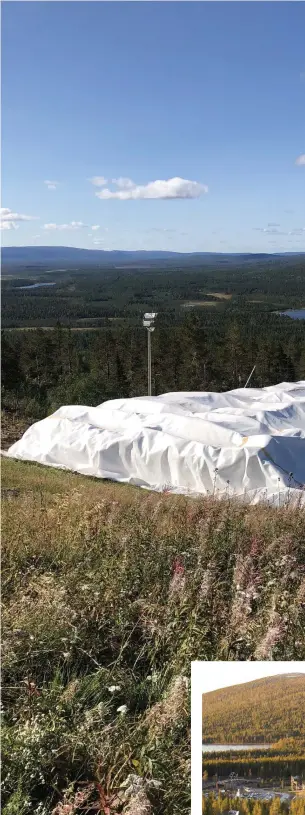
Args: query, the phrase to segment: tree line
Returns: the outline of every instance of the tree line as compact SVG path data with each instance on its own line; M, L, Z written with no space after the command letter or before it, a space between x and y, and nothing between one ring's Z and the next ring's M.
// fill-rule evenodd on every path
M288 779L292 775L305 775L305 752L301 755L292 754L275 756L263 755L254 758L252 755L246 755L236 757L231 756L224 758L219 757L211 758L204 757L204 769L210 778L217 774L220 777L226 777L232 772L236 773L241 777L247 778L252 776L264 779Z
M202 802L202 815L227 815L231 812L239 812L239 815L305 815L305 798L295 798L289 802L281 801L280 797L276 797L272 800L261 800L236 798L227 795L223 796L210 793L207 797L204 796Z
M210 305L203 311L208 312L231 313L236 307L248 310L257 319L259 311L263 313L290 308L301 308L305 301L305 271L304 256L296 257L276 258L272 257L244 262L220 260L214 264L207 262L197 267L193 259L189 259L187 268L163 266L160 260L157 267L139 268L83 268L78 270L46 271L35 266L31 269L17 270L2 279L2 327L33 326L54 326L58 320L71 327L78 325L84 320L98 321L102 326L105 320L120 317L125 319L141 318L143 311L154 310L179 317L187 301L202 301ZM25 290L23 286L30 285L34 282L54 282L55 286Z
M52 330L2 331L2 404L4 409L21 411L24 415L40 418L64 404L99 404L108 399L147 394L147 335L141 324L136 326L121 322L96 331L74 331L59 324ZM252 368L256 366L251 382L251 387L269 386L281 382L305 379L305 322L261 314L258 320L250 319L246 312L238 311L231 316L219 315L208 318L191 311L178 321L162 314L152 339L152 385L154 394L182 391L224 391L244 386Z

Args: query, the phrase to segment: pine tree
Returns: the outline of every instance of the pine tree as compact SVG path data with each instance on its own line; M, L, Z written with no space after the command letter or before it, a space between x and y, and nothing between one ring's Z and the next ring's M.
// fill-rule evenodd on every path
M281 815L282 810L281 806L281 802L279 797L277 797L272 800L269 812L269 815Z
M241 386L242 382L245 377L245 373L243 364L244 350L242 342L240 330L237 322L235 321L231 323L227 332L225 343L226 355L226 361L225 370L227 374L230 388L236 388Z
M129 398L129 383L125 373L123 364L122 360L116 351L116 380L117 398Z

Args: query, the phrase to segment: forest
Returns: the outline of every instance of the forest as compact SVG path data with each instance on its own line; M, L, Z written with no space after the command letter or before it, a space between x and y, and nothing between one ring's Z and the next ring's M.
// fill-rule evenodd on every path
M292 676L284 675L274 676L214 691L203 695L202 702L202 730L204 743L213 742L222 744L229 743L259 743L264 742L268 744L277 742L276 747L285 752L292 748L295 753L299 738L304 744L305 734L305 674L297 674Z
M97 405L109 399L144 395L147 391L147 335L142 326L112 325L98 331L73 331L58 323L54 330L2 331L2 406L4 410L35 419L42 418L64 404L78 404ZM171 323L161 316L153 335L152 350L152 393L156 395L168 392L187 391L223 391L243 386L252 370L256 366L251 382L251 387L262 387L285 381L296 381L305 378L305 321L262 315L255 320L242 311L232 316L219 314L208 318L194 312L188 312L180 323Z
M224 391L245 385L251 370L256 366L251 381L252 388L305 378L305 321L278 315L277 310L302 307L305 303L305 259L299 256L237 264L209 265L174 268L163 267L136 269L99 268L61 271L34 269L2 276L2 407L8 414L26 416L29 420L42 418L63 404L99 404L108 399L141 395L147 393L147 336L141 322L145 310L156 310L158 314L152 345L152 392L156 395L171 391L194 390ZM50 277L56 285L43 288L23 289L23 285L33 285L33 281L50 282Z
M199 266L190 258L189 264L181 267L169 267L160 261L157 266L140 268L124 267L87 268L63 270L52 270L34 267L2 269L2 328L22 327L55 326L57 321L70 327L103 327L107 320L123 319L125 323L137 325L144 311L154 310L162 313L166 321L181 320L190 303L195 303L200 311L206 312L213 318L213 312L231 315L237 310L246 310L247 320L252 314L256 321L259 314L290 308L302 308L305 304L305 255L279 258L266 258L242 263L236 259L236 263L221 261L217 264L203 263ZM55 285L39 288L37 284L51 283ZM24 289L34 284L36 288Z
M209 752L207 759L204 755L203 765L204 769L209 779L217 774L221 778L227 777L232 772L237 773L239 777L248 778L260 778L267 782L280 780L286 783L289 782L291 775L297 775L305 777L305 747L303 744L303 753L297 753L274 755L270 755L268 750L254 758L252 754L236 753L224 756L215 753L213 758Z
M231 812L239 812L239 815L289 815L305 815L305 798L295 798L290 803L281 802L279 797L275 798L271 801L267 801L235 798L227 796L218 796L212 793L207 797L203 797L202 806L202 815L227 815Z

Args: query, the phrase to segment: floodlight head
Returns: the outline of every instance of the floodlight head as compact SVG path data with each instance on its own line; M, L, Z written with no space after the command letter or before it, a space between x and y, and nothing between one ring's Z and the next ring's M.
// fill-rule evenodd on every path
M145 313L144 315L144 319L149 320L154 320L157 315L157 313Z
M143 322L143 326L146 327L149 331L153 331L154 329L154 320L157 315L157 313L145 313L144 316Z

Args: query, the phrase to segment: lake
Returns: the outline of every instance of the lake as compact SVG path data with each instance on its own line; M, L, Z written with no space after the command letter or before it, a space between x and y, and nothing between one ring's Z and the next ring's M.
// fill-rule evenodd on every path
M34 289L40 287L47 287L56 285L56 282L43 282L39 283L40 282L28 285L16 287L16 288L21 289Z
M268 749L272 746L269 744L208 744L202 744L202 752L223 752L232 751L251 750L255 750Z
M283 312L276 312L281 316L287 316L293 319L305 319L305 307L304 309L296 310L287 310Z

